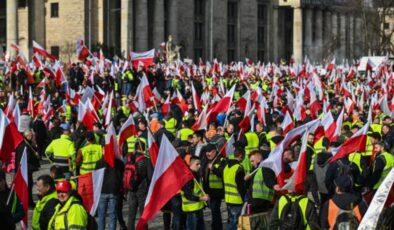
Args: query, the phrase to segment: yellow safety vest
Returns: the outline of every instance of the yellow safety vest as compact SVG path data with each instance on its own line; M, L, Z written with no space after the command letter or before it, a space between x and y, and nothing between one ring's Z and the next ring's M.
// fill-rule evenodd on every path
M82 148L81 149L83 159L80 168L80 175L95 171L96 166L96 164L102 157L103 153L102 146L97 144L88 144L88 145Z
M373 131L373 132L377 132L377 133L381 134L382 130L382 125L380 124L374 124L376 123L370 125L370 126Z
M187 212L192 212L200 210L204 208L205 206L204 202L202 201L191 201L186 198L183 191L181 191L182 205L182 211ZM202 197L203 194L201 190L198 186L196 182L197 181L193 181L194 186L193 189L193 195L200 197Z
M183 128L178 131L178 135L181 141L187 141L189 136L194 134L194 131L192 129L188 128Z
M225 200L226 204L232 204L239 205L243 204L243 200L237 188L237 185L235 180L236 176L236 174L239 168L242 167L240 164L236 164L230 167L227 165L225 166L223 174L224 176L223 180L224 180Z
M246 134L245 132L245 137L247 140L247 146L245 148L245 154L248 155L254 150L258 150L259 144L259 138L257 134L253 132L247 132Z
M32 221L32 229L35 230L41 230L40 225L39 220L40 222L41 213L45 207L48 201L55 199L57 200L57 193L58 192L54 191L53 192L45 196L40 200L36 203L33 214Z
M316 154L320 153L326 150L326 149L323 145L323 141L324 137L321 137L314 145L314 147L313 145Z
M288 202L286 198L283 196L287 196L292 202L295 202L297 199L300 208L302 212L302 216L304 224L306 224L306 230L310 230L311 229L308 223L306 216L306 211L308 203L308 198L306 197L296 196L282 195L279 200L278 211L278 218L280 221L283 209Z
M214 189L223 189L223 179L214 174L210 169L208 172L208 184L209 188ZM222 163L222 157L217 163L213 164L213 168L219 168L220 164L221 161Z
M61 135L60 138L53 140L50 144L46 149L45 152L47 156L53 154L54 161L54 165L58 166L59 167L69 167L68 161L70 157L72 163L73 161L74 163L75 153L75 146L73 142L69 136L65 135ZM71 169L70 170L74 169L73 168L73 164Z
M127 153L134 153L135 151L135 144L136 144L138 139L139 139L145 144L146 150L148 149L147 146L147 142L145 138L134 136L129 137L126 141L127 147Z
M165 129L172 133L175 137L176 133L176 128L177 122L175 118L169 118L171 119L166 120L168 119L163 119L163 120L165 123Z
M314 162L316 157L316 153L314 147L309 144L306 145L311 148L313 151L313 153L311 157L311 162L309 167L309 171L313 171L314 169Z
M265 184L263 174L262 168L259 168L255 175L253 179L252 192L252 198L255 199L261 199L269 201L272 201L274 197L274 190L270 188Z
M87 229L88 218L87 213L85 209L75 197L71 196L64 205L58 204L55 208L55 212L51 219L49 223L48 230L78 229Z
M378 182L374 185L373 190L377 190L385 178L389 173L390 171L394 166L394 156L389 153L385 152L384 152L377 157L383 157L385 161L385 165L380 178Z

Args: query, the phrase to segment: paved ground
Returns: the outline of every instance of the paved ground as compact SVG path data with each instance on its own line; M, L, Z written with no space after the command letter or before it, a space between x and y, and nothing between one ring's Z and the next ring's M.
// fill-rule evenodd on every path
M163 229L163 223L162 214L160 211L157 216L149 223L149 229L159 230ZM41 169L33 174L33 181L36 181L36 178L44 174L49 174L49 169L51 165L44 161L43 161L41 165ZM206 229L211 229L211 215L210 211L207 207L204 211L204 218L206 225ZM223 222L223 226L226 226L227 218L227 214L226 207L224 203L222 203L222 208L221 206ZM124 204L123 211L123 215L126 222L127 220L128 208L127 201ZM29 230L31 225L30 221L32 220L33 210L29 210ZM37 200L36 191L34 186L33 188L33 196L35 200ZM8 175L7 180L11 182L11 175ZM118 228L119 230L119 226L118 224Z

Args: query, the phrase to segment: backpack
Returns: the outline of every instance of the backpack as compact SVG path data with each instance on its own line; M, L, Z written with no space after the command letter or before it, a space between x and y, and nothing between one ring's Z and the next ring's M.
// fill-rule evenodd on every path
M283 208L280 219L280 228L278 229L285 230L304 230L306 225L303 220L302 211L299 205L299 201L305 197L300 197L293 201L286 195L283 196L287 199L287 203Z
M125 168L123 176L123 186L124 190L128 191L132 191L134 186L132 185L138 180L138 176L136 168L136 164L144 158L144 155L140 155L133 161L131 160L131 156L128 156L128 158Z

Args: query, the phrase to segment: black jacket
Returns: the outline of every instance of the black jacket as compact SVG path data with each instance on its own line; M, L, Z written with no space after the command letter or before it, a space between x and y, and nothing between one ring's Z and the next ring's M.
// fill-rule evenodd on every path
M55 208L59 201L57 198L55 198L48 201L41 212L40 218L39 220L40 228L43 229L48 229L48 225L55 211ZM51 192L47 193L50 194Z
M32 143L25 139L21 142L16 149L15 168L18 169L24 150L26 147L27 158L28 168L28 172L31 173L38 170L40 168L40 164L38 156L37 157L35 153L38 151L34 148L33 149Z
M122 190L123 184L123 179L124 165L123 161L119 160L120 159L115 159L115 166L114 168L110 167L106 161L102 158L96 164L96 169L98 169L105 168L104 177L102 188L102 194L112 194L116 196L119 195L120 191Z
M260 199L256 199L252 198L253 184L254 178L256 174L256 172L248 182L246 182L248 189L248 195L250 199L249 202L252 206L253 212L263 212L268 210L268 209L272 207L272 202L266 200ZM266 186L272 189L277 184L277 180L274 171L268 168L264 167L261 168L263 174L264 182Z
M159 145L161 144L161 140L163 135L167 135L166 136L170 142L173 142L175 139L174 135L163 127L164 128L160 128L154 135L155 142Z
M207 161L201 168L203 171L203 179L204 177L203 184L204 190L210 197L211 198L222 199L224 196L224 188L220 189L213 189L209 188L209 176L210 174L214 174L220 178L222 179L223 171L224 168L226 164L226 161L219 156L218 157L215 161L215 164L219 164L219 168L212 167L212 171L208 169L209 162Z

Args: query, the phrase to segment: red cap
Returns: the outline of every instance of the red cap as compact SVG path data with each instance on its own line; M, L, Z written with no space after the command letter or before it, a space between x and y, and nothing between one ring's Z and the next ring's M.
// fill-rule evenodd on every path
M71 185L72 184L68 181L64 180L65 181L61 181L57 182L56 186L56 190L59 192L70 192L72 188Z

